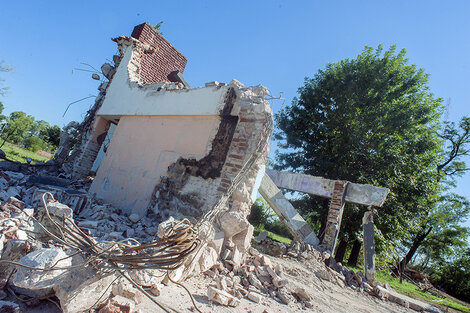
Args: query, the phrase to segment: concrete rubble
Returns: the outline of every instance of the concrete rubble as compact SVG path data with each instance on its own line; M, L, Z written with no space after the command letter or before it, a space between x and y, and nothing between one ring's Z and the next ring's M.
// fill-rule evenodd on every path
M418 311L438 312L427 305L398 295L387 286L379 283L368 283L363 274L349 270L338 263L326 252L321 253L310 245L295 241L290 245L274 242L265 234L255 237L251 247L250 242L245 246L247 253L242 256L235 245L224 246L224 242L227 238L224 232L219 232L213 236L210 244L205 247L198 261L199 271L214 282L207 287L207 299L219 305L237 307L243 298L256 303L262 303L267 298L272 298L281 303L288 304L294 302L302 303L307 308L313 305L313 300L306 291L298 288L284 277L284 269L274 263L266 254L270 254L275 258L287 258L308 261L319 280L328 281L344 288L349 288L361 293L367 293L381 299L391 301ZM128 282L114 275L101 275L91 268L80 268L72 270L59 270L47 272L36 271L20 267L16 270L12 265L2 264L2 286L20 295L31 297L57 297L64 312L80 312L95 306L99 312L132 312L145 296ZM39 187L48 190L48 186L32 186L27 183L26 175L8 171L2 173L2 177L8 179L8 185L19 187L14 189L19 198L12 199L10 194L3 196L1 204L0 235L4 238L1 259L15 261L32 267L45 268L59 261L58 265L63 267L82 263L75 258L63 258L74 252L55 245L50 240L46 245L34 236L41 238L42 234L36 232L32 216L39 217L43 208L36 198ZM127 233L132 233L137 240L148 241L174 221L170 220L155 227L152 219L146 216L137 221L123 214L119 210L95 200L89 200L91 209L74 215L73 219L82 230L90 233L97 241L124 239ZM158 298L165 286L163 277L166 271L152 270L130 272L132 279L149 288L150 293ZM59 209L62 215L67 214L69 207L58 202L49 202L53 212ZM32 207L32 203L39 203L36 207ZM230 235L238 230L228 231Z

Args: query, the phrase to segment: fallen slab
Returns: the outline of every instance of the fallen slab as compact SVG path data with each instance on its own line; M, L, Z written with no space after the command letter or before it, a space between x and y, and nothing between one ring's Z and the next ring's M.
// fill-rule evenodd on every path
M262 179L259 191L260 193L270 206L277 214L296 239L314 246L318 246L319 240L309 225L295 209L285 197L268 175L265 174Z

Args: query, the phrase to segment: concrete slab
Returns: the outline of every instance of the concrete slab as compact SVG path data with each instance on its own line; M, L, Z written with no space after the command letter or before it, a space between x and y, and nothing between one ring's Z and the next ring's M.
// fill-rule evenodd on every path
M308 175L288 172L281 172L274 170L266 170L267 175L271 178L275 185L281 188L308 193L314 195L331 198L333 192L335 180L326 179L322 177ZM389 192L388 188L372 186L373 185L363 184L349 183L347 192L345 196L345 201L358 204L378 207L382 206Z
M260 193L279 217L281 221L285 224L296 239L317 247L319 241L317 237L309 225L295 209L289 201L288 201L267 174L265 174L262 179L259 191Z

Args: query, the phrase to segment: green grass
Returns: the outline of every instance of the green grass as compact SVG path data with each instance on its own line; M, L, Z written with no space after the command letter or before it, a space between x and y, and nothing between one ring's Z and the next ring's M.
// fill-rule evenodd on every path
M392 276L391 275L388 270L383 271L376 271L376 280L383 283L387 283L396 291L401 294L432 304L442 305L463 312L470 313L470 309L458 303L446 298L441 298L426 292L424 292L418 287L412 284L405 280L401 284L399 279ZM358 267L346 266L350 269L354 270L355 272L360 271L364 272L363 267Z
M268 231L268 237L275 241L277 241L283 243L290 244L292 240L286 237ZM266 231L263 225L258 225L260 226L256 226L254 230L254 234L255 236L262 232Z
M42 156L30 151L12 144L6 142L1 149L2 150L4 151L8 159L14 161L25 163L27 158L31 158L32 162L30 163L34 164L38 161L45 162L49 160L47 157Z

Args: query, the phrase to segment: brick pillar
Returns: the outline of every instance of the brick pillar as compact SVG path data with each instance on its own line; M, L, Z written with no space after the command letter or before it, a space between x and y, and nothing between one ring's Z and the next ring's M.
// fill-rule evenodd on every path
M73 167L73 175L76 177L82 177L88 175L98 154L101 147L102 141L100 144L98 141L98 136L101 135L107 131L107 126L108 122L102 117L98 117L95 121L91 132L87 134L83 140L84 142L79 153L76 158Z
M348 182L342 181L336 181L334 187L327 218L327 223L323 240L322 245L326 246L333 254L340 227L345 202L344 197L347 187Z

